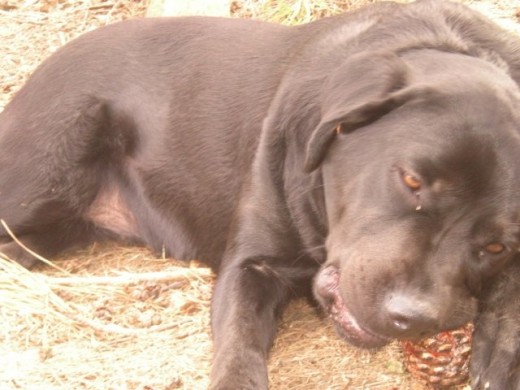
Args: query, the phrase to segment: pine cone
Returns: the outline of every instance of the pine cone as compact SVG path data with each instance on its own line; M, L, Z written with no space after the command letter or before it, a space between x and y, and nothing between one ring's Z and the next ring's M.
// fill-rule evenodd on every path
M407 341L402 342L403 351L405 358L405 365L408 371L415 377L426 382L435 388L440 389L456 385L463 384L468 380L469 372L469 361L471 349L471 340L473 329L473 325L469 324L457 330L442 332L432 337L421 340L417 342Z

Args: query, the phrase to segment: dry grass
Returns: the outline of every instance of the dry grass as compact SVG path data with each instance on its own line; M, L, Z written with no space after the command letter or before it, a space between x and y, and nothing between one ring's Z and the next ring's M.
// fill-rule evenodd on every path
M140 16L144 16L148 0L0 0L0 50L2 61L0 68L0 110L4 107L14 92L18 90L35 67L57 49L80 34L106 24L121 20Z
M60 269L42 265L36 272L30 272L7 260L0 258L0 389L128 389L151 390L182 389L203 389L207 387L211 352L209 321L209 304L214 277L208 269L195 262L185 263L159 257L142 248L107 245L96 245L77 252L66 254L56 262ZM280 326L280 332L270 360L272 389L418 389L425 389L404 373L399 346L395 344L376 352L354 349L337 338L330 324L303 301L292 304ZM20 87L37 64L59 47L80 34L102 25L127 18L143 17L148 1L128 0L0 0L0 52L3 60L0 69L0 110ZM260 1L233 1L233 10L237 16L259 18L294 24L331 14L369 2L365 0L338 1L326 0ZM518 28L514 21L519 7L515 0L470 1L472 5L499 19L510 28Z
M283 1L261 0L237 0L232 2L231 10L234 15L244 18L252 18L261 19L288 25L291 25L304 23L328 16L335 15L344 11L354 9L366 4L375 2L372 0L301 0Z
M213 276L209 269L199 266L196 262L182 263L166 259L158 259L143 248L126 248L114 246L96 246L67 257L67 261L58 262L59 268L45 267L36 272L30 272L16 264L0 258L0 314L3 325L0 340L0 388L41 389L127 389L204 388L207 381L208 357L200 351L210 351L210 339L207 331L209 318L208 310ZM195 348L196 354L180 353Z

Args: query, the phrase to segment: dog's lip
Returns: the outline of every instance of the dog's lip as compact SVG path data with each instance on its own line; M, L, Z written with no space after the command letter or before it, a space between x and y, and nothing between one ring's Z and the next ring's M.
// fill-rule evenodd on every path
M337 267L333 266L326 266L319 273L315 283L315 291L320 301L327 311L334 324L339 335L349 343L356 346L366 348L376 348L387 344L393 340L391 338L378 334L361 326L348 308L340 294L339 287L339 271Z

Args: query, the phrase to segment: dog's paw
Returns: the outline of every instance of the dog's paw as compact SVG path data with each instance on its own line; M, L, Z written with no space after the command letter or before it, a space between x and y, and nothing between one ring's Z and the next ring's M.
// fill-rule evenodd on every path
M17 262L25 268L30 269L38 263L38 259L31 254L16 243L14 242L10 242L6 243L0 243L0 257L7 258Z
M470 372L472 387L475 390L507 390L520 389L520 375L518 371L519 339L520 341L520 319L516 319L516 323L511 319L494 316L481 316L476 327L472 349L472 356L470 364Z
M218 348L215 354L211 372L210 383L209 390L268 390L268 385L267 368L264 354L253 348L247 347L243 342L237 341L233 343L225 343Z
M489 286L482 299L480 315L475 322L470 370L472 389L477 390L520 390L520 262L511 266Z

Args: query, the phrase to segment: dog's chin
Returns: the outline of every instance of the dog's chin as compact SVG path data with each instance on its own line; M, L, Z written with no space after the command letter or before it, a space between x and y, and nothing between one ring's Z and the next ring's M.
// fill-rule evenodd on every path
M349 343L355 346L365 348L377 348L385 345L393 340L389 338L375 333L361 326L349 310L341 296L339 289L339 270L333 266L327 266L320 271L315 281L314 290L318 300L324 307L333 322L340 337Z

